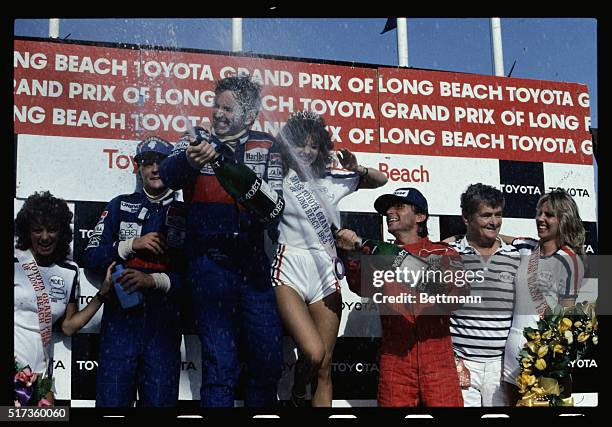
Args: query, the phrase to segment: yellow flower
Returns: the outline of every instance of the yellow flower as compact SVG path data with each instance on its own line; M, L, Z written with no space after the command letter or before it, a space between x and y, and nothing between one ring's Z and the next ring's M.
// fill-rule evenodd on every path
M590 333L593 329L594 329L593 324L591 320L590 320L586 323L585 327L585 331Z
M549 339L552 337L552 330L548 329L550 330L545 331L542 335L542 339L548 340Z
M538 358L535 363L535 367L539 370L543 370L546 369L546 363L544 359Z
M591 335L584 332L583 332L579 334L577 338L578 342L582 343L583 342L587 340L590 336Z
M581 321L577 321L575 322L574 323L574 327L578 327L582 326L582 322Z
M571 331L567 330L566 332L565 330L564 336L567 341L568 345L571 345L573 342L573 335Z
M598 336L593 336L592 339L593 344L596 345L598 344Z
M530 341L526 344L530 352L535 353L536 353L537 349L536 344L532 341Z
M565 347L560 344L554 344L553 348L553 352L562 354L564 352L565 348Z
M572 325L572 321L571 320L567 318L563 318L559 323L557 328L559 332L563 333L570 329Z
M525 357L521 359L522 366L525 368L529 368L532 364L532 359L527 357Z
M540 346L537 351L537 355L539 358L543 358L548 352L548 346Z
M536 382L536 377L525 372L522 372L518 378L517 378L519 383L522 384L526 384L524 385L530 386L534 385Z
M533 331L535 332L531 332L528 334L529 338L535 341L539 341L541 337L539 331Z

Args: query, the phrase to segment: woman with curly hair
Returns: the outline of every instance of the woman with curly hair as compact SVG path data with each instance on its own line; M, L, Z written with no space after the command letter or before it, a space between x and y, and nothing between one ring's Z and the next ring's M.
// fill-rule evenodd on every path
M58 327L65 335L70 336L80 329L89 321L102 305L111 285L110 267L101 289L87 306L79 312L77 303L79 295L79 266L67 259L70 252L72 213L64 200L53 197L49 192L40 192L29 196L15 219L16 247L14 253L14 333L15 377L15 406L36 405L41 406L53 404L51 328Z
M279 234L276 255L271 267L272 279L280 315L286 328L298 347L299 357L296 366L291 400L295 406L303 406L307 383L311 383L312 406L332 406L331 360L340 322L342 301L339 282L343 276L343 265L337 256L333 230L340 229L340 215L337 205L342 198L360 188L375 188L384 185L387 180L386 176L377 170L359 165L354 154L345 149L339 151L338 157L341 165L347 171L332 170L332 153L333 145L323 119L313 112L297 112L289 118L279 135L283 165L283 195L286 204L278 228Z
M504 240L513 244L528 260L519 272L520 277L516 291L514 311L511 329L506 344L504 359L504 381L515 385L519 369L518 355L526 341L523 335L525 327L537 328L537 323L547 309L553 309L558 305L569 307L575 305L576 298L584 277L584 252L585 230L576 203L566 191L558 189L545 194L537 202L536 224L539 240L528 238L514 238L507 236L501 236Z

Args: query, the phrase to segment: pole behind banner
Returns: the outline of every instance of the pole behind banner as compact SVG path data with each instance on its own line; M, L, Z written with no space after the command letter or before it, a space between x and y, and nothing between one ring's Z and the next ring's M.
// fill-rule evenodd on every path
M59 37L59 28L60 20L56 18L53 18L49 19L49 38L55 39Z
M503 53L502 45L501 26L500 18L490 18L491 34L491 39L493 59L493 71L495 76L504 76Z
M400 67L409 67L408 58L408 52L407 29L407 18L397 18L397 39L398 59L398 63Z
M242 18L232 18L232 52L241 52L243 48L242 47Z

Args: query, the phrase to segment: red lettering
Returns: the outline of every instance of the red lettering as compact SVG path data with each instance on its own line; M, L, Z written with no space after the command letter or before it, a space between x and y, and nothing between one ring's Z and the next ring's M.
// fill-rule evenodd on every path
M430 182L430 179L428 170L424 169L423 165L421 165L420 170L421 174L421 178L420 182Z
M116 164L119 169L125 169L130 165L130 161L128 156L124 155L118 155L116 159Z
M108 153L108 168L112 170L115 165L118 168L123 170L128 168L131 163L133 168L132 172L136 174L137 168L137 163L132 155L119 155L115 157L115 155L120 150L114 149L103 149L103 153Z
M385 163L379 163L378 167L379 171L385 175L389 179L393 181L410 182L430 182L430 178L429 171L425 169L423 165L420 165L419 168L412 169L406 168L389 168L389 165Z
M388 172L388 165L385 163L379 163L378 168L381 173L385 174L385 175L388 179L389 177L387 170Z
M112 163L114 153L118 152L118 150L116 149L104 149L103 152L109 154L108 161L108 165L109 169L112 169L113 167L113 161Z
M390 179L393 181L397 181L399 180L401 175L399 170L394 168L392 168L390 174Z

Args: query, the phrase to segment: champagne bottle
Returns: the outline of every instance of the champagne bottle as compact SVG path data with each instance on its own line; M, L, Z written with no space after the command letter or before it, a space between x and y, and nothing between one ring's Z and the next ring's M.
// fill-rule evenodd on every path
M212 145L219 156L211 162L211 166L219 182L228 194L243 206L266 222L271 221L279 217L284 208L284 201L277 192L271 189L267 182L258 177L249 167L236 161L234 152L228 145L221 142L213 135L201 127L194 127L192 134L195 138L193 145L205 141Z
M399 246L387 242L371 239L362 240L360 237L359 240L356 244L356 249L360 250L365 253L372 255L384 255L397 256L403 250Z
M394 270L396 268L406 268L416 271L423 268L426 269L430 266L423 258L414 255L397 245L382 241L371 239L362 240L361 237L355 245L357 250L359 250L363 253L378 256L370 262L378 269Z

